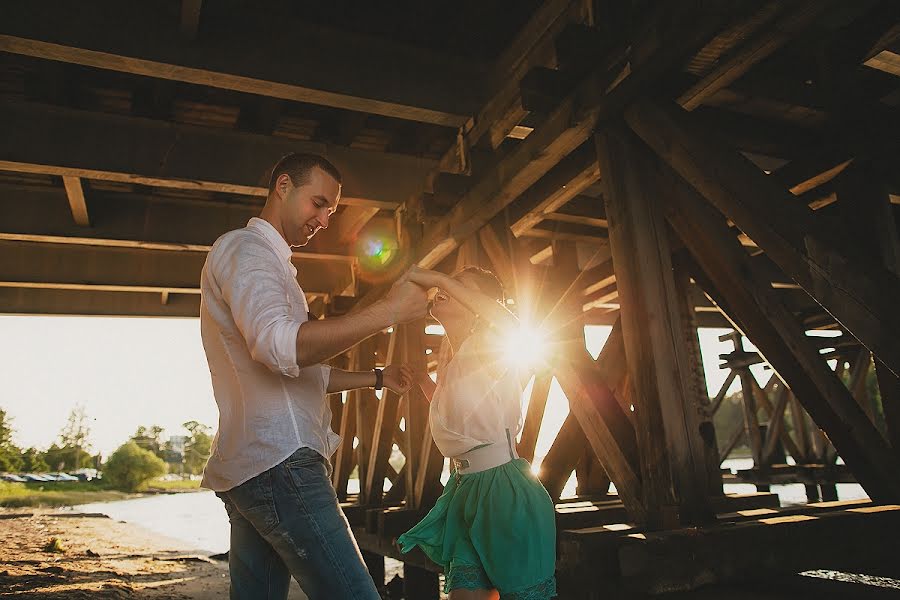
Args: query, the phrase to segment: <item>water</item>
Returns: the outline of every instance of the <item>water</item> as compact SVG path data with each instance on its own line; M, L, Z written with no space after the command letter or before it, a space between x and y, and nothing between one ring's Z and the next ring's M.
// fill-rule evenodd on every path
M88 504L72 507L75 512L103 513L114 519L139 525L151 531L185 542L186 547L213 554L225 552L229 547L229 525L223 503L211 490L189 493L165 494L120 501Z

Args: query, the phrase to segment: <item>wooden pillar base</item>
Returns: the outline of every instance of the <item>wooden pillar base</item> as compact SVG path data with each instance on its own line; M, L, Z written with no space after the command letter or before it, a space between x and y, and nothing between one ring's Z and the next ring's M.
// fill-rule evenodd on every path
M410 600L439 600L439 581L437 573L416 567L405 562L403 569L404 569L404 597Z
M384 556L379 554L362 550L361 552L363 559L370 574L377 587L380 588L384 586L385 582L385 565Z
M807 503L813 503L821 501L821 495L818 486L815 484L806 484L805 486L807 499Z

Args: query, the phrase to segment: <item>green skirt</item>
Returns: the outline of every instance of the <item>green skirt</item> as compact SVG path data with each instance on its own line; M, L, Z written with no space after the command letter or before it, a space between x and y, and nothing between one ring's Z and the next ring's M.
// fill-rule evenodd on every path
M452 475L432 510L416 525L397 539L403 553L408 552L418 545L431 560L445 568L445 592L455 589L498 589L503 600L547 600L555 595L555 563L556 533L554 505L546 490L532 473L528 462L523 459L515 459L503 465L479 472L458 476Z

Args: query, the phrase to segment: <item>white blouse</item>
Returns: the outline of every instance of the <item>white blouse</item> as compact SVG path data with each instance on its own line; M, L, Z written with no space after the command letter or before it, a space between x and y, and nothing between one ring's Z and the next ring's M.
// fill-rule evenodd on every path
M485 348L488 344L483 336L472 334L461 344L449 362L434 392L429 412L431 432L438 448L445 457L455 457L481 446L497 443L507 444L507 430L512 441L522 427L522 396L527 378L516 368L506 365L498 354Z

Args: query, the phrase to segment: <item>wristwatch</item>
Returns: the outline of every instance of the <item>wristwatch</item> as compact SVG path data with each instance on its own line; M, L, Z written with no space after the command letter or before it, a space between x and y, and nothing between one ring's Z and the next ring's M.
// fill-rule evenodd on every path
M374 368L374 370L376 381L374 388L376 390L381 390L383 387L383 370L378 368Z

